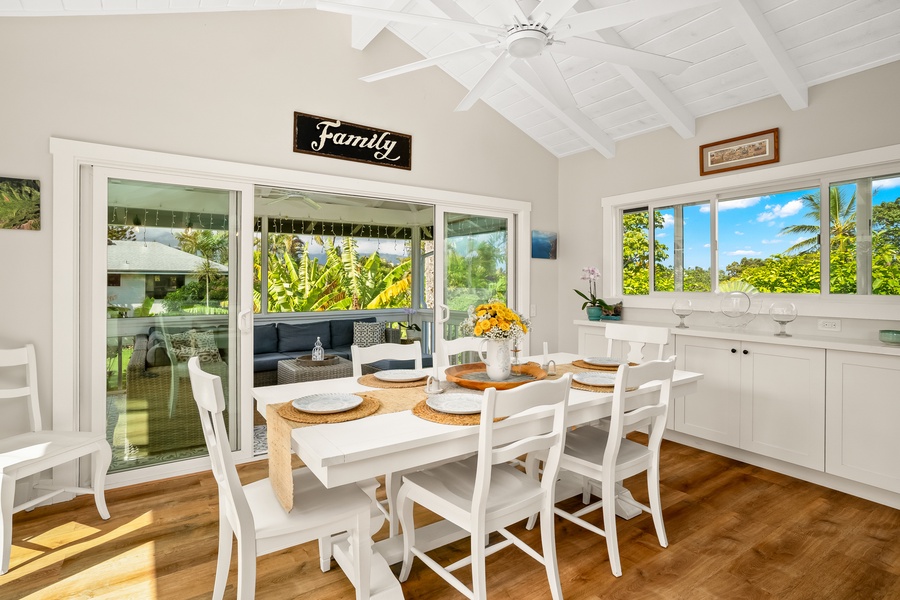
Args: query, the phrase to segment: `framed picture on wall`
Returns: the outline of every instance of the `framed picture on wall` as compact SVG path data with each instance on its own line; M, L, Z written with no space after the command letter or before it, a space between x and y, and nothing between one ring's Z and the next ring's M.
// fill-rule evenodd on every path
M724 140L700 146L700 176L779 162L779 147L778 128L756 133Z
M0 229L40 230L40 182L36 180L0 177Z
M543 259L550 259L555 260L557 256L557 233L534 230L532 232L532 258Z

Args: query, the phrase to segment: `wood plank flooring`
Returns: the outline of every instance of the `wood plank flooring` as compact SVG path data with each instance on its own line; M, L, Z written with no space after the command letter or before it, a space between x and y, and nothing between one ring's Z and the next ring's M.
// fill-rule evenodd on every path
M569 600L618 599L900 599L900 511L668 441L663 450L662 493L669 548L659 547L649 514L617 523L624 577L611 576L604 539L559 518L556 523L558 552L564 596ZM210 598L215 572L218 494L209 473L108 491L107 499L112 519L101 521L89 496L19 514L14 517L12 569L0 578L0 600L73 599L197 600ZM316 545L311 543L258 559L257 599L343 600L354 597L352 587L337 567L326 573L319 571ZM519 551L511 547L487 559L488 590L491 599L536 600L550 598L543 568ZM418 561L403 588L406 599L430 600L462 597ZM467 541L435 551L436 560L445 564L467 554ZM266 476L265 461L240 467L245 483ZM625 482L639 501L646 502L645 478L641 475ZM236 561L233 557L226 599L235 597ZM523 535L535 548L540 548L538 528ZM417 512L417 523L429 521L431 516ZM591 518L599 525L603 520L599 513Z

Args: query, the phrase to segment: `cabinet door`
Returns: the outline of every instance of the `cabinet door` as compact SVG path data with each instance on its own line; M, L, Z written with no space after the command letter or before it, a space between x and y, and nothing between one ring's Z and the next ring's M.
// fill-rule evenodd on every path
M812 469L824 470L825 422L825 350L820 349L753 343L742 344L741 356L742 366L741 373L742 405L741 424L741 448Z
M900 493L900 438L897 433L897 425L900 421L900 357L836 351L828 351L826 428L828 443L826 458L826 472L894 492Z
M586 326L578 326L578 352L582 357L595 356L604 356L607 354L608 342L604 334L605 328L592 327Z
M734 341L676 336L677 369L703 373L703 379L698 382L698 388L695 393L675 398L675 430L709 440L737 447L740 442L740 344Z

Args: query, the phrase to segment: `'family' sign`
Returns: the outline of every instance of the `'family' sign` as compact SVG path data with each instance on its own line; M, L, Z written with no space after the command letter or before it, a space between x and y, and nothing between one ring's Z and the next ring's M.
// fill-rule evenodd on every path
M294 152L311 154L411 170L411 136L391 131L376 129L339 120L294 112Z

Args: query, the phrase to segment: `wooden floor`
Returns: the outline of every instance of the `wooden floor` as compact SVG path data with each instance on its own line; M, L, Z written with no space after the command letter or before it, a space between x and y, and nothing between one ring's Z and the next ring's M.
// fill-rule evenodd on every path
M564 596L568 599L802 599L900 599L900 511L671 442L664 442L662 494L669 548L659 547L649 514L619 523L619 541L624 572L621 578L611 576L604 539L557 519L557 541ZM1 600L100 598L104 599L169 600L209 599L216 569L217 493L211 476L203 474L108 491L107 497L112 519L101 521L89 496L15 515L11 571L0 577ZM352 587L337 567L325 574L318 569L317 548L313 543L264 557L258 560L257 598L343 600L354 597ZM487 559L488 588L491 599L537 600L550 597L543 569L515 548L509 548ZM403 588L406 598L427 600L462 597L418 561ZM468 544L461 542L433 554L443 564L462 556ZM241 477L247 482L267 475L263 462L242 466ZM639 501L646 501L643 475L625 482ZM234 558L226 598L235 598L236 562ZM524 536L539 549L538 528Z

